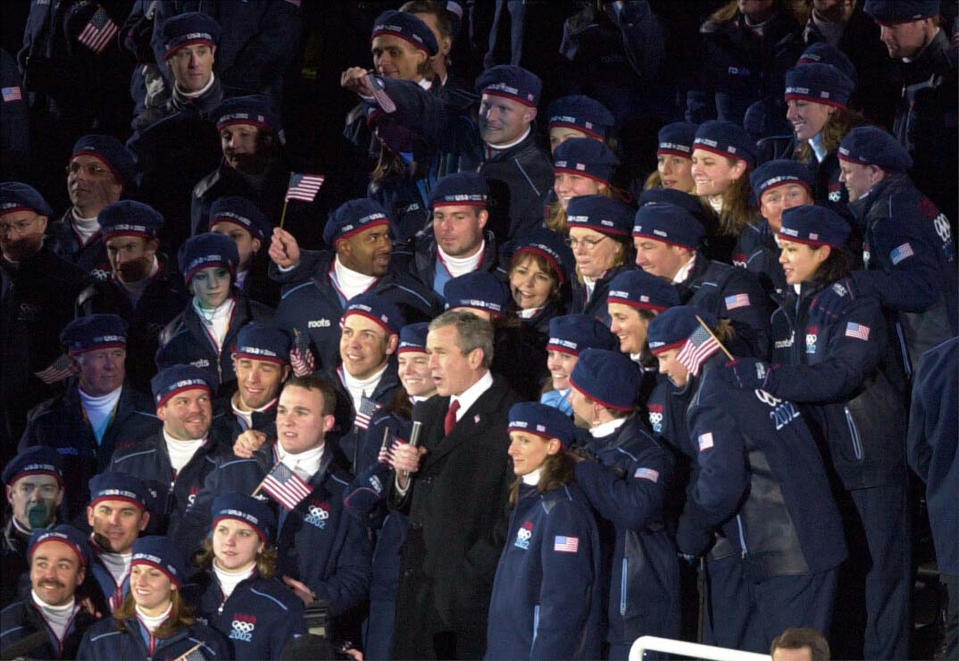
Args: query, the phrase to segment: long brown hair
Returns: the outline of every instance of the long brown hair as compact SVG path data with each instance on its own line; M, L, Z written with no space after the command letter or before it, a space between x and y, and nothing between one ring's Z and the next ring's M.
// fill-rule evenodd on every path
M758 211L752 206L749 179L749 169L747 168L740 177L733 182L722 194L722 209L719 215L718 232L721 235L737 237L746 226L755 224L758 219ZM731 166L736 164L736 159L725 157Z
M258 551L255 558L256 568L259 575L263 578L269 579L276 575L277 569L277 551L275 547L266 543L262 550ZM202 541L202 549L196 556L194 561L197 566L202 569L212 569L215 555L211 538L207 537Z
M559 278L553 267L544 255L535 252L529 251L517 251L512 257L507 277L507 281L511 278L513 271L518 267L524 263L530 261L534 264L542 271L549 275L551 281L550 292L547 298L548 301L557 302L561 299L560 291L561 287Z
M170 616L152 633L157 638L167 638L175 634L180 628L193 625L196 621L193 615L193 608L181 597L180 590L176 589L171 591L171 607ZM119 631L126 631L125 621L136 616L135 603L132 588L118 609L113 613Z
M537 488L537 493L543 493L568 484L574 480L575 459L561 449L557 454L547 456L542 465L542 470ZM511 507L515 507L518 503L519 493L519 488L522 483L522 477L518 477L510 487L509 502Z
M835 152L846 135L851 129L865 124L866 120L858 111L842 107L837 107L835 112L829 116L821 132L823 146L827 153ZM805 163L811 162L814 158L812 147L804 140L797 145L794 158Z

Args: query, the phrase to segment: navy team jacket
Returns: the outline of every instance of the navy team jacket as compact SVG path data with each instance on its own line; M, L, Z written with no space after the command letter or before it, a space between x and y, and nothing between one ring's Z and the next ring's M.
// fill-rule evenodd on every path
M877 301L873 298L853 297L851 281L843 278L825 289L805 282L798 297L790 286L784 304L772 316L774 366L766 390L777 397L803 404L803 412L828 444L834 466L847 489L867 488L902 480L905 462L906 409L901 370L887 333L887 322ZM843 307L837 314L825 314L816 302L824 297L840 300Z
M306 633L303 615L303 602L285 585L277 578L264 579L254 569L254 575L237 585L226 600L214 571L210 570L197 577L202 592L198 606L198 613L202 621L225 636L231 645L231 659L255 661L262 659L278 659L289 639Z
M576 480L601 518L600 527L604 540L613 547L608 593L608 613L609 629L605 638L611 645L627 644L643 634L677 637L679 630L679 571L675 545L663 523L663 509L666 487L672 471L672 460L664 448L646 432L638 417L633 416L609 436L589 439L586 449L597 457L598 461L584 461L576 465Z
M677 527L677 541L680 551L699 556L708 546L711 531L720 530L742 557L747 576L754 582L777 576L822 572L837 567L847 555L843 528L818 447L795 404L760 390L733 390L712 372L727 359L718 353L704 363L702 376L690 378L694 393L686 418L691 442L697 446L698 475L687 492L687 501Z
M76 659L86 661L102 661L108 659L143 659L151 661L174 660L199 645L197 651L202 659L214 660L231 658L229 648L222 636L216 631L200 623L182 627L172 636L165 638L157 638L149 634L135 617L124 621L125 631L120 630L115 619L109 616L89 628L83 638Z
M603 592L599 533L587 500L576 484L565 485L541 494L535 486L521 484L517 506L512 515L507 540L497 566L489 612L486 659L598 659L600 647L602 596Z
M317 599L329 601L335 616L366 599L369 585L371 547L364 525L344 511L343 498L352 477L332 463L334 448L328 442L319 471L309 480L311 492L291 513L271 500L280 523L277 539L279 575L285 575L305 583L316 593ZM175 538L186 550L196 550L211 527L210 504L217 494L231 490L251 494L276 463L273 444L266 444L250 459L235 457L219 460L214 471L209 474L202 490L184 516Z

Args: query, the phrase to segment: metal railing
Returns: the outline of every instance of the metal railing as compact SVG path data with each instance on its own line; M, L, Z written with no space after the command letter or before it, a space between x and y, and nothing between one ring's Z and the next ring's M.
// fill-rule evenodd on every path
M700 644L652 636L642 636L635 641L630 650L629 661L643 661L645 652L650 651L660 652L687 657L717 661L769 661L771 656L762 654Z

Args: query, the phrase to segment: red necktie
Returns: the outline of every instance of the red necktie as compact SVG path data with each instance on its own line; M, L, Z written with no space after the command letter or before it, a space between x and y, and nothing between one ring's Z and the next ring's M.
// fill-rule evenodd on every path
M459 401L454 399L448 410L444 419L444 431L447 436L455 425L457 421L456 414L460 407Z

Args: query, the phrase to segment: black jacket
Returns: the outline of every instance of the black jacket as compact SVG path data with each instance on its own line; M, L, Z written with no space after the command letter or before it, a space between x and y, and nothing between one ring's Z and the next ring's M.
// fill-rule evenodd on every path
M4 608L0 616L0 641L5 651L15 643L39 631L46 632L46 640L21 655L33 659L75 659L83 634L97 620L78 604L75 617L68 627L64 639L59 641L28 594L24 600L15 602Z
M157 370L154 359L159 345L159 336L164 327L178 314L182 311L188 299L180 278L176 273L167 270L161 262L160 271L152 278L134 307L123 286L113 278L89 284L76 298L77 317L97 313L111 313L122 317L129 325L127 340L127 376L132 385L143 392L151 392L150 380Z
M189 364L205 369L215 370L218 376L220 387L219 393L229 392L235 385L236 377L233 365L232 353L239 330L250 322L270 322L274 312L264 305L250 299L241 291L234 288L231 295L234 301L234 306L227 331L219 351L214 346L191 300L183 311L164 328L160 335L160 347L156 355L158 370L178 364Z
M910 173L913 180L930 199L943 211L953 224L954 232L959 215L956 198L957 144L959 137L957 74L957 51L941 28L930 44L912 61L901 65L902 87L892 132L913 157L914 165Z
M421 446L428 449L405 497L391 486L390 505L409 514L409 529L402 551L401 573L395 612L404 614L407 622L394 633L394 658L429 658L432 654L432 632L439 630L469 632L484 637L494 574L506 532L508 488L514 477L508 456L507 412L517 399L501 379L494 377L493 384L463 415L447 437L442 429L450 398L437 396L416 405L413 420L423 422Z
M14 445L22 432L29 409L62 390L62 386L47 386L34 374L49 367L61 353L59 334L73 316L73 302L83 286L86 274L79 268L57 256L46 246L16 266L0 257L0 394L0 458L5 462L12 458Z
M81 514L89 502L89 480L95 475L106 470L118 440L133 441L144 439L160 429L162 424L155 414L156 407L151 397L136 390L129 384L124 385L115 410L99 444L83 410L77 382L73 382L63 394L39 405L30 412L26 429L20 440L18 452L34 446L44 446L56 449L62 462L69 519Z

